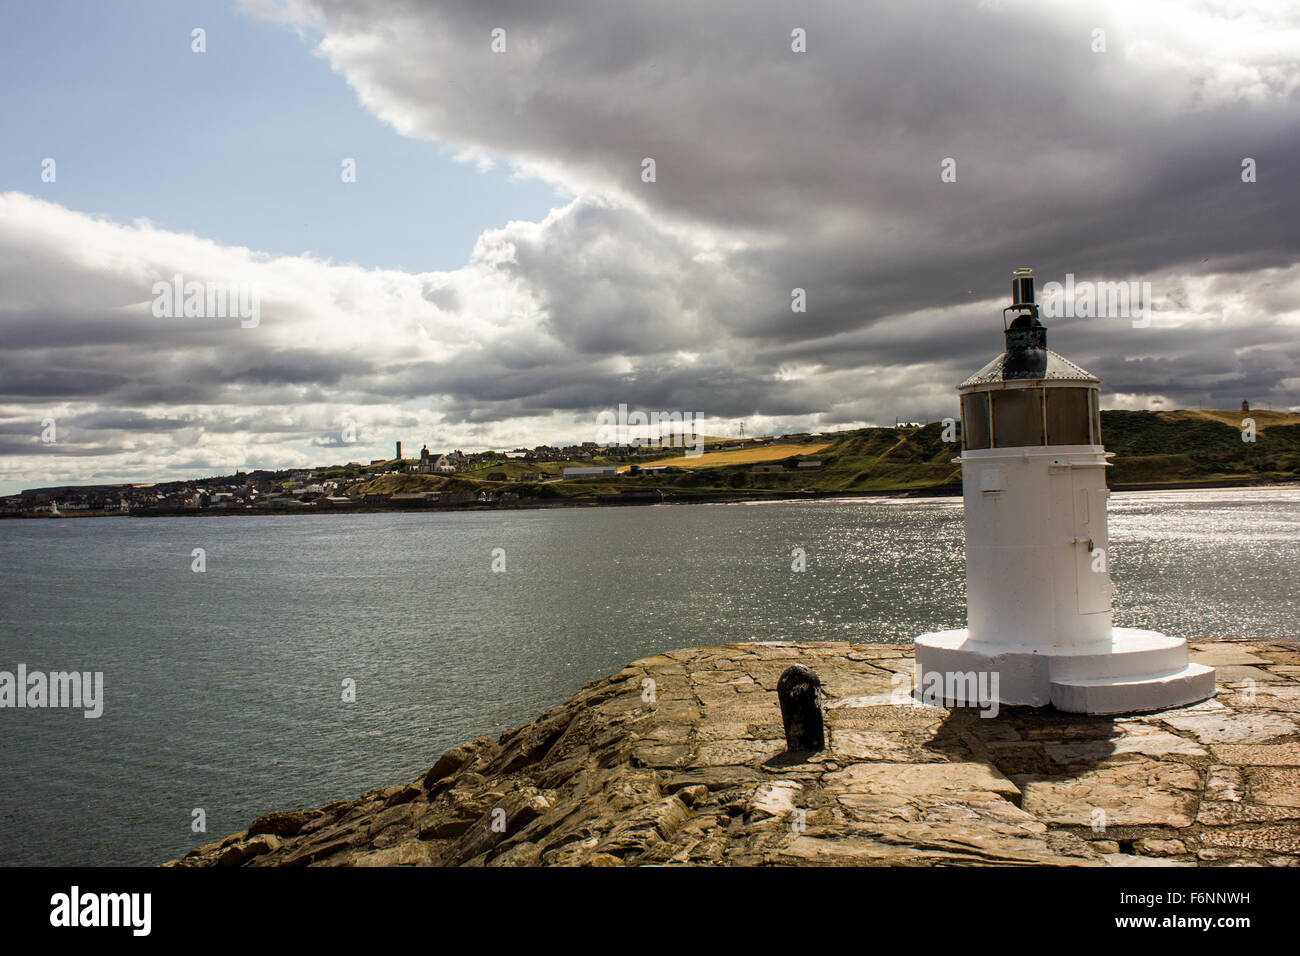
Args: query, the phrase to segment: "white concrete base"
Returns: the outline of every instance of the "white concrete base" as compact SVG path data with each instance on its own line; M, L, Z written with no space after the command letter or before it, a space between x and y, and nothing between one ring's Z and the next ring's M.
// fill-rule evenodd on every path
M1058 710L1096 714L1112 714L1142 712L1182 706L1207 699L1215 694L1215 670L1207 665L1190 663L1180 671L1156 677L1110 678L1055 682L1051 686L1051 702Z
M1017 643L995 643L971 641L966 629L928 633L916 638L915 695L924 702L953 706L974 706L995 701L1008 706L1054 706L1063 711L1102 714L1156 711L1189 704L1214 696L1216 672L1208 666L1188 663L1186 641L1152 631L1128 628L1112 628L1111 640L1089 644L1036 646ZM970 687L978 687L983 700L971 699Z

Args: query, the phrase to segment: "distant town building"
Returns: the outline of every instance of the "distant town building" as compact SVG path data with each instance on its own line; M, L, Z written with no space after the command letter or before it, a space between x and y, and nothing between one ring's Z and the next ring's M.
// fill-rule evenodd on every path
M415 473L422 474L432 474L435 460L429 451L427 445L422 447L419 460L410 470Z

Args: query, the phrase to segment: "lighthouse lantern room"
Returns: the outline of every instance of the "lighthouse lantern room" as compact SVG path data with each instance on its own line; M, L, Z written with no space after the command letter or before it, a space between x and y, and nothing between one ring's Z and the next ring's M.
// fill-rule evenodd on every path
M1154 711L1206 699L1215 692L1215 670L1189 662L1185 640L1147 630L1112 627L1107 524L1107 458L1100 432L1099 379L1050 349L1034 298L1033 271L1019 268L1013 274L1012 304L1004 310L1005 351L959 387L963 448L961 458L966 535L967 628L924 634L916 639L917 693L923 700L953 705L978 703L961 698L960 688L977 685L1002 705L1055 706L1068 712L1111 713Z

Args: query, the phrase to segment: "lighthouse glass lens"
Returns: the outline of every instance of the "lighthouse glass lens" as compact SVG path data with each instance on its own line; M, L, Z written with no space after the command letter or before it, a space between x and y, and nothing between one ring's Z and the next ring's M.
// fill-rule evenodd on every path
M1053 445L1090 445L1090 423L1091 415L1088 388L1063 388L1046 389L1047 443Z
M992 401L994 447L1039 446L1043 444L1043 423L1042 388L1023 388L990 393Z
M984 449L990 446L989 426L986 397L982 392L962 396L962 431L965 449Z

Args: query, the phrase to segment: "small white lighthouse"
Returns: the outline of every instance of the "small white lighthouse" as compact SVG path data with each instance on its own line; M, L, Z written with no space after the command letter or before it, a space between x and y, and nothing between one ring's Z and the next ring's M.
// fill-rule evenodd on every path
M1019 268L1013 275L1013 300L1003 314L1016 313L1005 331L1006 350L960 387L963 452L961 456L966 534L967 628L924 634L916 639L916 692L922 700L956 705L995 702L1008 705L1053 706L1066 711L1105 714L1159 710L1203 700L1215 693L1215 671L1209 667L1189 662L1185 640L1146 630L1113 627L1108 562L1106 454L1100 434L1099 379L1046 347L1046 330L1038 318L1032 270Z

